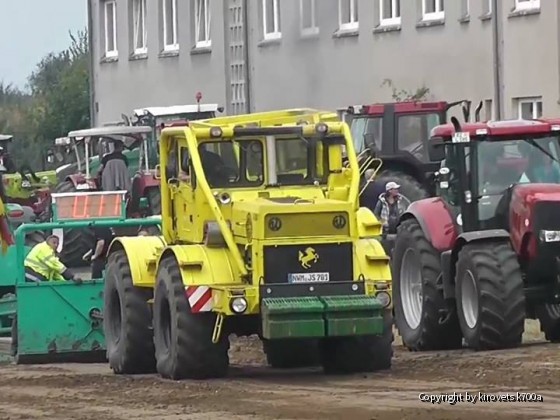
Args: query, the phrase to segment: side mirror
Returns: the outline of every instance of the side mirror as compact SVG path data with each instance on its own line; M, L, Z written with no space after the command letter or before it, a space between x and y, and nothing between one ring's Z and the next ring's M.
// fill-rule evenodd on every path
M438 162L442 161L445 157L444 143L442 138L435 138L429 141L428 150L428 157L431 162Z
M53 163L55 162L55 158L54 154L50 153L47 156L47 162L52 164Z
M366 148L368 148L371 150L377 150L377 147L375 142L375 138L374 134L370 133L366 133L368 134L364 134L364 141Z

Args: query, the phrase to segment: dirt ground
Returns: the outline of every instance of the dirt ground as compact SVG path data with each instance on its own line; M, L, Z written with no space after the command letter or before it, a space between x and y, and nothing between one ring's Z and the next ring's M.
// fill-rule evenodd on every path
M154 375L134 376L119 376L112 374L107 365L68 364L64 365L16 366L8 362L0 365L0 418L4 420L50 419L113 420L150 418L156 420L201 419L306 419L384 420L409 419L560 419L560 349L558 344L544 343L537 322L529 321L523 347L514 350L476 353L468 351L409 353L396 340L394 363L391 371L342 377L326 376L319 370L280 371L266 367L259 340L254 338L232 340L231 358L232 366L230 375L226 380L169 382ZM428 398L443 394L478 395L478 391L492 396L522 392L537 400L533 402L451 402L433 403L420 401L419 394L424 393Z

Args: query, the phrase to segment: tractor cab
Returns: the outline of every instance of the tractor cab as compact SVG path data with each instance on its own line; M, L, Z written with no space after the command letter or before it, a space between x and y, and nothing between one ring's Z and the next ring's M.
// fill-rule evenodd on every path
M107 158L114 154L125 157L121 159L125 168L135 163L129 161L125 151L139 150L137 161L135 165L142 176L150 173L147 148L147 134L151 132L151 128L143 126L109 126L104 127L73 131L68 134L76 155L78 174L70 177L77 190L104 190L103 182L107 179L107 185L111 186L116 183L123 182L127 185L118 185L126 191L129 187L128 182L120 181L116 179L111 183L106 176L104 177L99 172L94 176L91 172L91 166L94 161L100 166L107 162ZM114 175L123 179L129 179L129 172L127 168L123 174L115 173Z
M350 125L355 149L358 154L374 156L383 160L383 168L377 181L384 187L386 182L394 181L401 185L402 193L412 201L434 194L433 174L439 167L440 162L430 159L428 148L431 130L436 126L447 122L449 110L461 104L465 121L469 121L471 102L463 100L451 103L441 101L437 102L411 102L385 103L366 105L358 105L339 110L339 115ZM481 102L477 109L477 119L482 106ZM367 206L374 206L375 201Z
M468 124L455 127L451 124L434 128L432 135L432 155L443 158L441 167L436 175L441 196L455 209L459 224L464 232L493 229L504 229L508 231L515 227L511 225L510 214L521 216L533 211L532 207L538 202L560 200L560 120L547 120L539 121L513 120L508 121ZM548 218L554 218L553 214L542 216Z

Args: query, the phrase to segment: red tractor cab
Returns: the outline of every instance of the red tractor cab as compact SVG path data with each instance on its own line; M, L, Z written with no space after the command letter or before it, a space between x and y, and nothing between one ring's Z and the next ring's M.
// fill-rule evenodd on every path
M401 185L401 191L411 202L435 194L433 174L439 167L440 161L430 159L428 148L431 130L436 126L447 122L449 109L462 104L464 120L469 120L471 102L463 100L451 103L441 101L435 102L425 102L415 101L352 106L339 111L346 122L350 125L356 151L361 156L367 155L381 159L384 162L375 182L383 187L388 181L394 181ZM368 198L367 207L375 206L377 196ZM476 111L478 117L482 104L481 102Z
M438 126L432 130L429 148L431 160L442 162L436 176L437 196L413 202L399 222L393 256L393 276L395 321L406 347L416 351L461 348L463 339L471 349L486 350L514 347L520 345L526 318L538 319L548 341L560 341L560 213L560 119L532 120L517 120L461 124L453 117L452 123Z

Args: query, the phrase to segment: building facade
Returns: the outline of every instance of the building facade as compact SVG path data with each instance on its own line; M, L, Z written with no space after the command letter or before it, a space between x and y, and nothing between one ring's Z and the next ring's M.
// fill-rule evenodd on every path
M294 107L340 108L352 104L392 101L395 93L428 88L428 99L484 101L483 118L505 118L551 116L560 114L560 13L559 0L383 0L88 0L90 39L92 54L92 118L97 124L117 119L134 108L194 103L196 92L203 92L203 101L222 104L228 114Z

